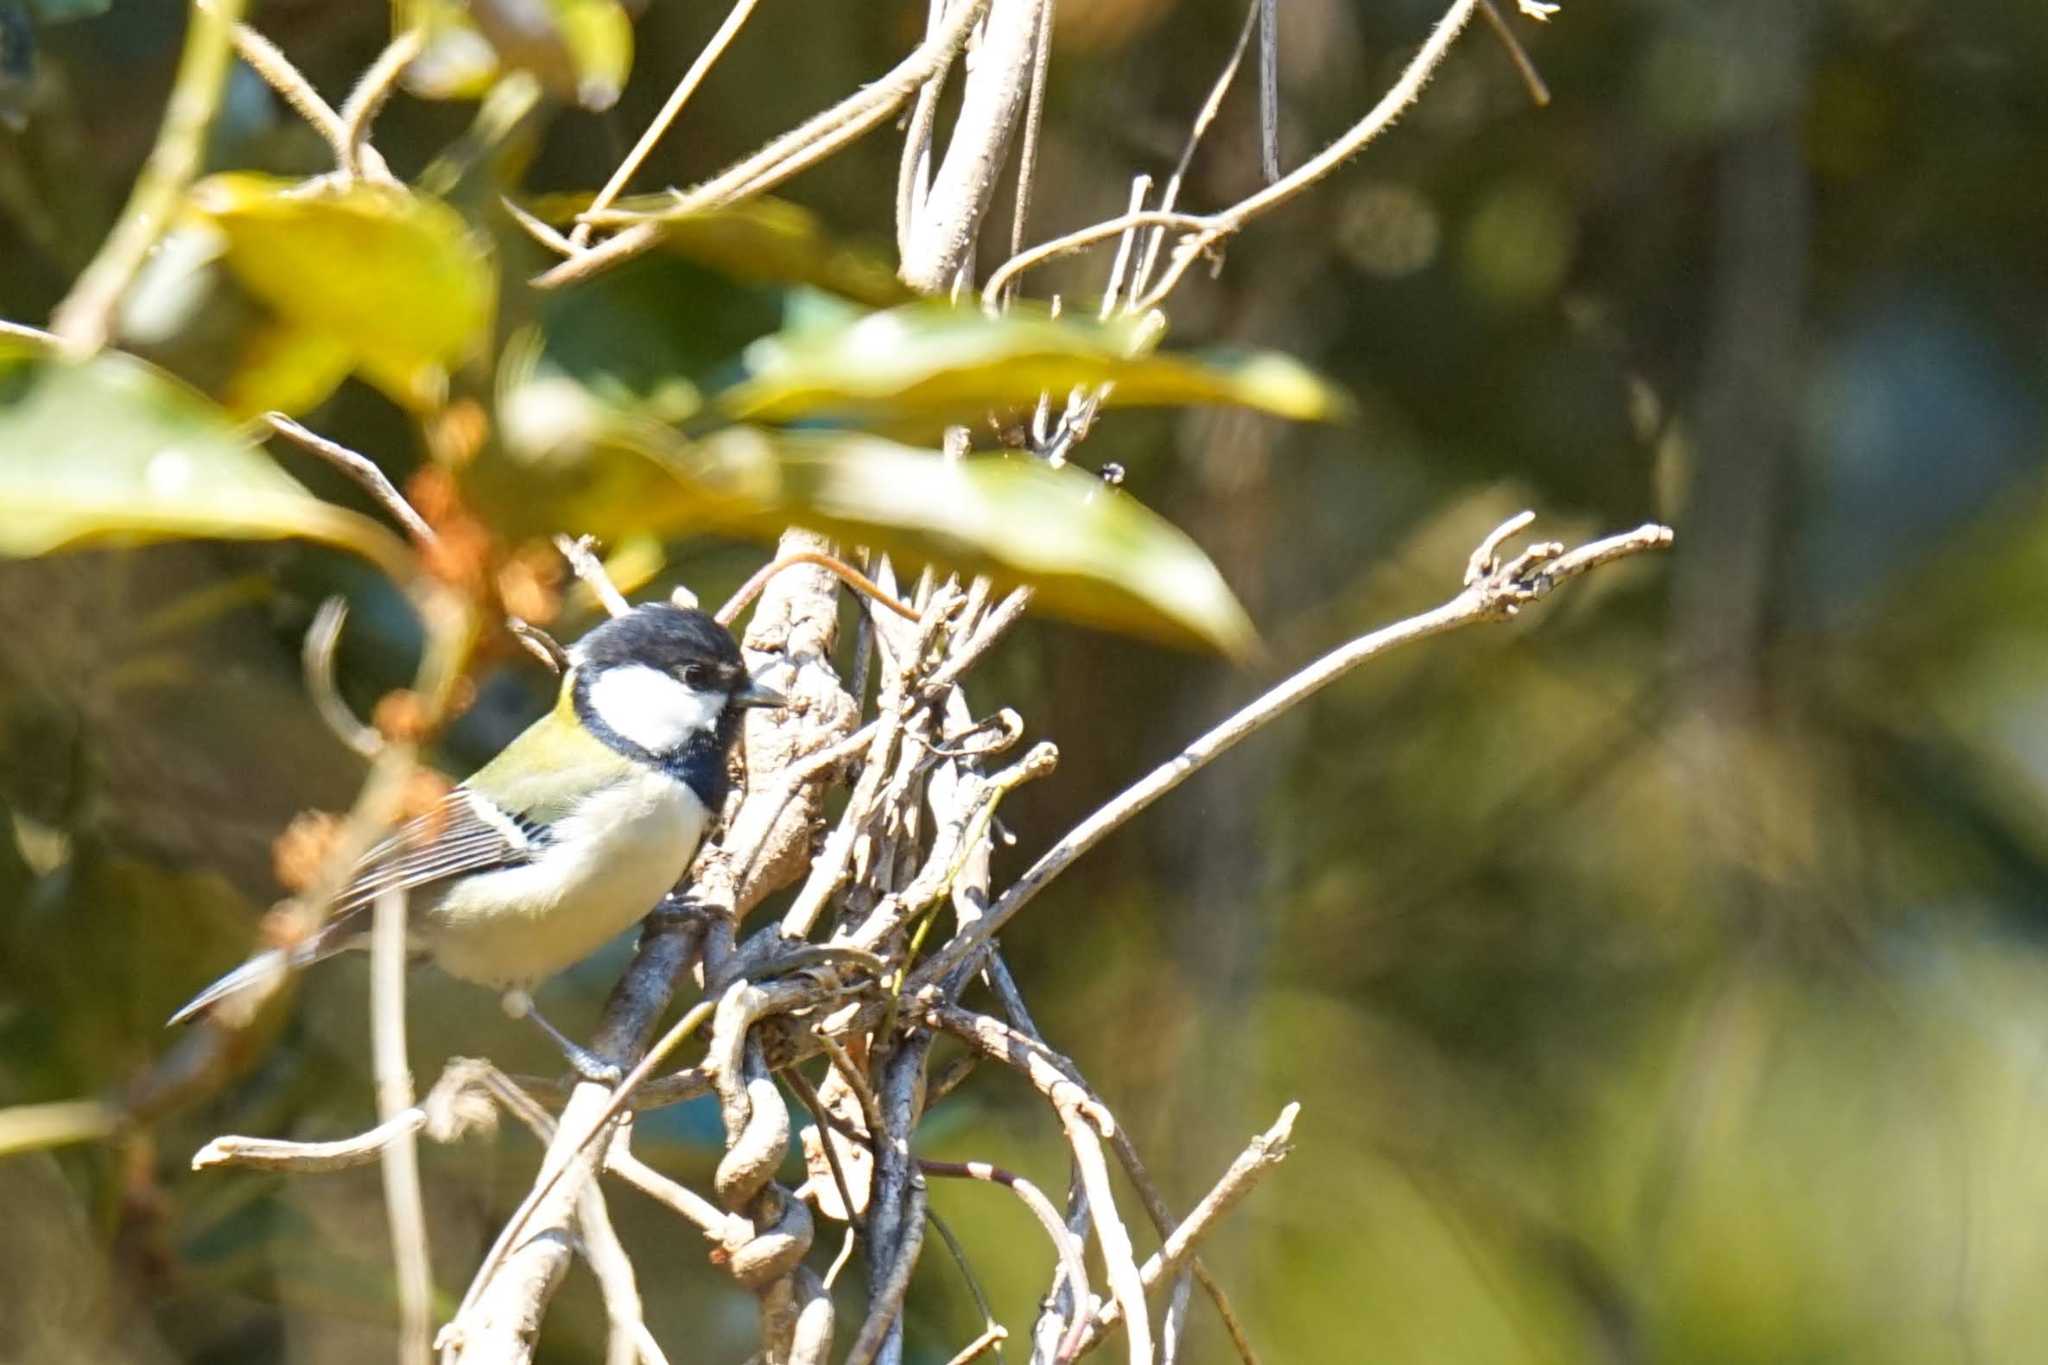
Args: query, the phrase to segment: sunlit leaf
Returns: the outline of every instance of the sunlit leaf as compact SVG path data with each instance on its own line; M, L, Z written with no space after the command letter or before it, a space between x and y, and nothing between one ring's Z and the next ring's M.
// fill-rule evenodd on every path
M1003 586L1029 584L1039 608L1070 619L1178 643L1201 643L1235 655L1247 652L1254 638L1249 620L1215 567L1194 541L1133 497L1071 466L1056 468L1028 456L988 456L957 460L876 438L843 433L733 429L713 436L690 451L691 476L715 490L704 511L731 529L771 537L787 522L962 573L986 573Z
M233 416L246 417L270 411L304 412L323 402L355 366L355 359L346 345L322 333L281 323L257 330L246 338L239 364L224 386L220 399Z
M747 350L747 379L718 395L718 406L733 419L758 422L817 420L866 425L902 434L928 434L949 423L978 423L990 411L1028 406L1043 391L1062 398L1072 387L1112 384L1111 406L1235 404L1298 420L1331 420L1348 406L1342 393L1294 360L1273 352L1146 353L1134 322L1098 323L1021 310L999 317L936 303L920 303L868 315L838 328L815 328L763 338Z
M301 184L251 173L214 175L193 188L190 206L226 238L225 263L241 286L275 312L303 350L311 336L330 348L345 348L365 375L399 401L415 405L434 402L444 387L447 369L472 355L487 333L493 315L495 279L488 256L457 213L436 201L391 186Z
M553 523L610 536L715 532L771 541L789 524L962 573L986 573L1004 586L1027 584L1037 589L1036 605L1051 614L1128 633L1242 655L1254 640L1248 619L1213 565L1192 540L1130 496L1072 467L1056 468L1026 456L985 456L959 461L858 433L733 427L693 442L665 424L611 409L564 375L536 373L527 388L501 397L501 421L513 459L480 462L471 476L483 502L514 516L521 498L544 505Z
M817 216L797 204L771 197L755 197L717 209L662 220L659 225L661 247L698 264L745 282L807 285L870 307L889 307L909 301L914 295L898 278L887 256L831 237ZM567 226L590 204L588 195L546 195L527 206L544 221ZM648 195L616 200L613 208L656 214L673 203L667 195Z
M392 534L367 519L314 497L235 431L223 412L200 395L133 358L110 352L80 364L61 360L33 343L0 336L0 508L0 554L30 557L82 544L187 537L255 539L303 537L352 549L399 577L411 572L408 552Z
M394 7L394 32L422 26L427 33L427 46L405 73L406 88L425 99L479 98L506 68L529 71L554 96L600 112L615 104L630 72L633 53L632 20L616 0L429 0L398 0Z

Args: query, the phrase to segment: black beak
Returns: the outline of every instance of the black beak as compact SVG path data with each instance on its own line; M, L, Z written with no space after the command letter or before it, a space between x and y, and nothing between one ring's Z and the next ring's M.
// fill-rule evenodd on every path
M787 699L782 693L754 679L749 679L747 683L732 695L730 701L731 706L746 708L782 708L788 704Z

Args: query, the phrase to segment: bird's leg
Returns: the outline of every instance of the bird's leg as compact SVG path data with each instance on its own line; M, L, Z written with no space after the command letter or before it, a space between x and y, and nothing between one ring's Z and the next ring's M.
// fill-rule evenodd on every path
M530 1019L556 1044L572 1069L581 1079L613 1088L622 1080L624 1072L620 1066L604 1061L588 1049L570 1039L539 1012L529 992L516 988L503 992L500 1003L509 1017Z

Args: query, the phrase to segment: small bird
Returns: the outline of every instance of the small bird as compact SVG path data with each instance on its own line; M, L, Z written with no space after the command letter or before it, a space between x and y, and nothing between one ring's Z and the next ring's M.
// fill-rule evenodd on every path
M508 1013L525 1013L532 985L583 958L647 914L686 872L728 792L727 764L745 708L784 706L783 696L751 678L732 634L706 612L650 603L600 625L569 650L557 705L431 810L404 825L363 857L321 928L301 944L260 954L204 990L169 1020L179 1024L251 981L369 944L373 902L387 891L406 891L408 946L454 977L506 991ZM586 1075L591 1059L536 1014L535 1018Z

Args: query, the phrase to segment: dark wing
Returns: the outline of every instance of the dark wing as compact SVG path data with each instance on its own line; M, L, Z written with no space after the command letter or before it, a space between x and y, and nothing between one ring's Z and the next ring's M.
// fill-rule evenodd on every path
M466 788L457 788L429 812L410 821L364 856L320 931L291 949L264 952L209 986L168 1021L175 1026L258 977L317 961L362 942L369 928L367 908L383 891L411 889L458 875L528 863L545 847L549 835L543 826L504 813Z
M364 856L347 888L334 900L333 916L365 907L386 891L407 890L460 875L524 864L536 858L547 841L546 828L505 813L468 788L456 788L429 812L414 818Z

